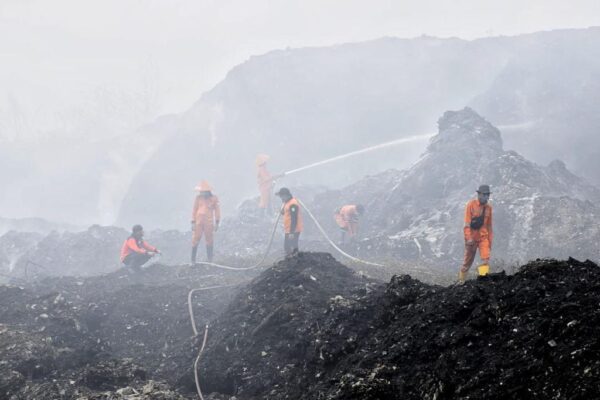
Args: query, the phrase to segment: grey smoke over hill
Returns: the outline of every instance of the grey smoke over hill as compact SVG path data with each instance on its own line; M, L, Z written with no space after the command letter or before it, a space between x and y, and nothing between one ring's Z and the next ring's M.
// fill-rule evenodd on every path
M341 204L363 203L367 210L363 223L361 250L365 256L375 257L390 254L396 258L455 268L462 258L463 248L463 218L466 201L475 197L475 190L482 183L490 184L493 191L491 201L494 212L494 233L493 258L510 262L521 262L541 257L567 257L572 254L582 258L598 259L597 249L600 242L599 215L600 190L569 171L561 161L556 160L545 166L531 162L516 152L504 150L500 131L468 107L460 111L447 111L438 121L439 133L433 137L421 159L410 168L404 171L392 170L366 178L343 189L319 195L313 201L314 209L332 233L336 230L331 217L333 210Z
M0 147L0 184L8 189L0 199L0 217L33 216L80 225L97 223L127 226L140 221L153 228L178 228L187 227L194 187L201 178L210 179L226 211L231 211L244 199L255 194L254 156L261 151L272 155L270 169L277 173L386 141L435 131L432 123L446 110L469 106L503 130L506 146L543 165L558 157L577 174L600 184L596 134L600 128L600 120L593 105L598 104L600 29L563 30L508 37L486 38L472 41L426 37L411 39L386 38L367 42L326 47L279 50L257 56L232 69L225 79L183 114L163 117L134 131L126 131L123 124L140 113L127 98L119 100L100 92L98 101L82 101L81 124L28 143L5 139ZM427 144L423 139L288 176L282 185L317 184L340 187L388 168L407 168L416 160ZM13 122L20 123L20 114L15 111Z
M468 104L496 125L510 125L507 147L521 152L534 161L546 162L555 158L565 159L575 172L600 183L594 164L598 158L595 134L600 128L600 121L590 108L597 96L600 38L600 28L583 30L553 31L513 37L490 38L470 41L424 37L409 40L388 38L369 42L328 47L275 51L249 60L231 71L225 80L203 96L190 110L179 117L173 131L135 177L122 205L118 223L128 225L136 221L146 221L158 226L181 227L188 223L194 185L201 179L211 180L227 211L255 192L254 157L264 151L272 156L271 171L284 171L381 142L433 131L432 122L447 109L458 109ZM292 186L299 183L321 184L340 187L364 176L390 168L405 168L416 161L426 142L415 142L410 145L387 149L290 176L281 183ZM575 148L568 143L579 143Z
M388 273L409 272L416 276L431 267L436 267L436 274L447 274L455 271L461 260L463 252L463 215L466 202L475 196L475 189L482 183L490 184L493 192L491 201L494 212L494 236L492 264L495 268L507 268L540 257L575 257L597 260L600 241L599 206L600 190L569 171L561 161L555 160L545 166L534 163L516 152L504 149L500 131L470 108L457 111L447 111L438 121L439 133L431 139L426 151L414 165L404 170L391 169L362 179L338 190L328 190L322 187L292 187L292 192L310 208L331 238L338 240L338 228L334 222L333 211L344 204L363 203L367 211L361 221L358 246L344 248L364 259L386 263ZM96 275L117 270L119 249L128 232L120 228L93 226L84 232L59 234L55 232L48 235L8 233L0 238L0 274L20 278L36 272L42 275ZM244 201L233 216L225 217L216 236L216 258L218 262L248 265L258 260L265 250L272 233L274 218L266 218L258 210L255 199ZM161 262L173 264L189 262L191 233L172 230L149 232L148 241L163 251ZM332 251L328 243L305 212L305 229L301 238L301 250ZM269 260L282 258L282 237L280 225L268 255ZM200 248L200 257L204 259L204 249Z

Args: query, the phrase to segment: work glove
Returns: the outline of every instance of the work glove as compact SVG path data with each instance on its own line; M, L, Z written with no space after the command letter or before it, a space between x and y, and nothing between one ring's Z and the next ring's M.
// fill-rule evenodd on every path
M473 239L470 239L466 240L465 244L468 246L472 246L475 245L475 241Z
M294 239L294 233L287 233L286 235L288 239Z
M216 221L214 229L215 232L217 232L219 227L219 221Z

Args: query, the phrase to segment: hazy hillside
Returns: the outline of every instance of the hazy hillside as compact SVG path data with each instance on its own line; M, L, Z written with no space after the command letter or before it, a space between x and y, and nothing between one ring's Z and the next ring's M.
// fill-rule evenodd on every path
M433 121L445 110L460 108L468 104L495 124L508 126L507 148L522 152L534 161L561 158L578 173L598 181L590 160L595 160L598 146L593 145L600 122L590 110L599 91L592 89L600 84L596 56L600 42L600 29L570 30L470 41L424 37L413 39L382 39L369 42L330 47L274 51L251 59L232 70L222 82L205 95L178 120L173 133L148 161L135 178L122 206L118 223L128 225L138 220L160 226L179 227L188 222L195 182L203 178L211 180L226 210L230 210L244 198L255 193L254 156L261 151L272 155L272 171L283 171L370 145L398 138L434 131ZM421 139L405 146L391 148L290 176L282 184L312 183L342 186L369 174L391 167L404 168L415 162L427 142ZM572 137L587 144L565 147ZM541 133L551 128L552 140ZM537 104L539 96L544 96L545 102ZM542 126L530 121L544 121Z

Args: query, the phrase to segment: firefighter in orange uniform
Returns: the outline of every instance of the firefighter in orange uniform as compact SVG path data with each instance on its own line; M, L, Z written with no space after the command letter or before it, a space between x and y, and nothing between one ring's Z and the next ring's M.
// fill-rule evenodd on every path
M299 237L303 229L303 222L302 215L299 203L292 195L288 188L282 188L275 194L281 198L283 205L282 210L285 239L284 237L284 250L286 255L298 252L298 247Z
M146 263L153 255L161 252L155 247L148 244L143 238L144 233L142 225L134 225L131 234L125 241L122 247L120 255L120 259L123 264L135 271L138 271L142 265Z
M341 239L340 244L344 245L346 233L351 243L354 241L358 232L358 225L359 217L364 214L364 206L359 204L355 205L346 205L337 210L334 216L335 220L341 231Z
M203 236L205 237L207 257L208 262L212 262L214 249L214 234L218 229L220 221L220 209L218 197L212 194L212 189L207 181L202 181L195 189L198 193L195 199L193 208L191 226L193 232L192 243L191 262L195 265L197 252L197 247Z
M272 194L274 182L274 177L269 172L266 167L266 164L270 157L265 154L259 154L256 159L257 171L257 181L260 194L259 207L261 210L263 215L267 215L268 210L271 210L272 204Z
M466 275L473 262L478 248L483 265L488 267L493 240L492 219L492 207L489 203L489 198L491 193L489 185L481 185L477 191L478 197L469 201L466 206L464 220L464 238L465 242L464 261L459 273L459 280L461 283L465 281Z

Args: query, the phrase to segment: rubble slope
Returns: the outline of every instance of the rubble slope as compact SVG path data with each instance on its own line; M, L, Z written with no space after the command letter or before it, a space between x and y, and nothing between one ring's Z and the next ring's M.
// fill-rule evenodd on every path
M386 285L372 283L354 275L325 254L302 254L285 260L259 277L237 296L211 329L208 347L201 361L200 375L206 390L234 395L239 399L414 399L597 398L600 394L600 348L596 339L600 331L598 304L600 293L600 270L594 262L539 260L527 264L515 275L500 273L468 282L462 286L443 287L425 284L406 276L396 276Z

